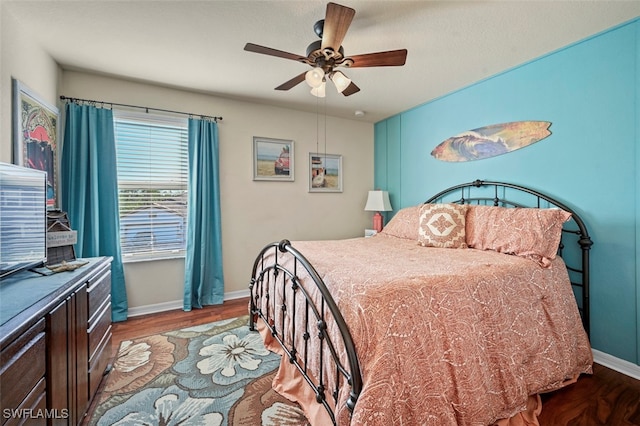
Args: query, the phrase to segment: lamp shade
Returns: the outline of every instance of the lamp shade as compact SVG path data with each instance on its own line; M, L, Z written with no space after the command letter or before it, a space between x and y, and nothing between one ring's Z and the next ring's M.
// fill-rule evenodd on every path
M330 77L339 93L341 93L350 85L352 81L339 71L336 71L332 73Z
M373 190L368 192L368 198L365 207L364 211L391 211L392 207L389 199L389 195L387 191L377 190Z
M313 88L317 88L323 83L324 79L325 73L323 69L319 67L312 68L314 69L308 71L305 75L305 79L308 85Z
M320 86L312 88L311 90L311 94L315 96L320 98L324 98L326 95L325 89L326 87L326 83L322 82Z

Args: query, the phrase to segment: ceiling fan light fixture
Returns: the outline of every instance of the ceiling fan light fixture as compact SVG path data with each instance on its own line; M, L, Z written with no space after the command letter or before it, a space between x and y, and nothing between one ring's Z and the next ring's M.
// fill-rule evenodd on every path
M320 86L316 87L311 89L311 94L315 96L320 98L324 98L326 95L325 89L326 87L326 83L324 82L322 82Z
M339 93L341 93L351 84L352 80L345 76L344 74L339 71L336 71L332 73L331 77L330 77Z
M314 88L318 88L323 84L325 73L323 69L319 67L317 67L308 71L305 75L305 80L310 87Z
M320 39L313 42L307 46L305 56L247 42L243 50L266 55L291 60L308 65L314 69L299 74L274 89L277 90L289 90L304 81L312 88L316 89L313 94L323 96L324 87L320 89L328 77L332 80L338 91L345 97L350 96L360 91L360 88L343 74L335 72L336 67L356 68L400 66L405 65L407 53L407 49L402 49L354 55L346 57L342 43L355 15L355 9L330 2L326 6L325 18L317 22L314 26L314 30Z

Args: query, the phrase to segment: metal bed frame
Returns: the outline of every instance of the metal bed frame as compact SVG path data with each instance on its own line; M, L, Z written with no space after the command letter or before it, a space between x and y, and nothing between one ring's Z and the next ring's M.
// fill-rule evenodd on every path
M329 390L336 404L339 390L344 385L351 387L346 405L352 413L362 388L362 377L356 349L348 327L337 305L319 274L306 258L287 239L266 245L258 255L254 263L250 283L250 329L255 331L256 321L260 319L271 335L279 343L290 363L294 365L316 395L316 401L324 406L335 425L336 421L332 407L327 400L327 378L324 371L335 371L335 387ZM593 243L583 221L575 211L560 201L533 189L510 183L476 180L472 182L452 186L429 198L425 203L451 203L489 205L508 207L559 208L572 214L572 219L565 223L558 253L561 257L567 246L564 241L575 237L579 250L578 265L571 266L564 258L576 296L584 328L588 335L590 326L589 299L589 252ZM287 325L285 317L291 309L290 318L295 318L297 309L304 309L304 323ZM341 339L335 343L327 332L328 321L336 323ZM323 297L318 306L311 298L309 285L314 285ZM319 353L310 353L309 341L314 338L319 340ZM294 338L290 340L284 336L296 336L300 333L305 344L297 348ZM311 372L309 366L311 357L317 357L319 368ZM304 306L296 306L296 293L304 296ZM284 260L293 258L293 266L285 267ZM346 364L341 361L340 353L346 353ZM313 283L300 279L307 275ZM267 263L266 254L274 255Z

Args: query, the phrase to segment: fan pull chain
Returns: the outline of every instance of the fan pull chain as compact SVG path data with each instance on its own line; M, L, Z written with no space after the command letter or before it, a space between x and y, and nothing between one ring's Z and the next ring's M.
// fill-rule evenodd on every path
M327 141L327 124L326 103L326 96L323 101L324 107L324 171L326 175L327 149L326 151Z
M320 98L316 97L316 151L314 152L318 153L319 151L319 113L320 115L319 106L319 99Z

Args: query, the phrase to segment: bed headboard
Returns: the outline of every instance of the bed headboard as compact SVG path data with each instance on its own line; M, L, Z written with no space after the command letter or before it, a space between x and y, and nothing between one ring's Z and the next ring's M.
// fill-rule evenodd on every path
M572 217L563 227L562 238L557 252L565 261L576 296L584 327L588 335L590 330L589 295L589 252L593 243L583 221L576 212L565 204L541 192L515 184L480 180L476 180L472 182L456 185L444 190L428 199L425 203L451 203L489 205L507 207L550 208L559 208L571 213Z

